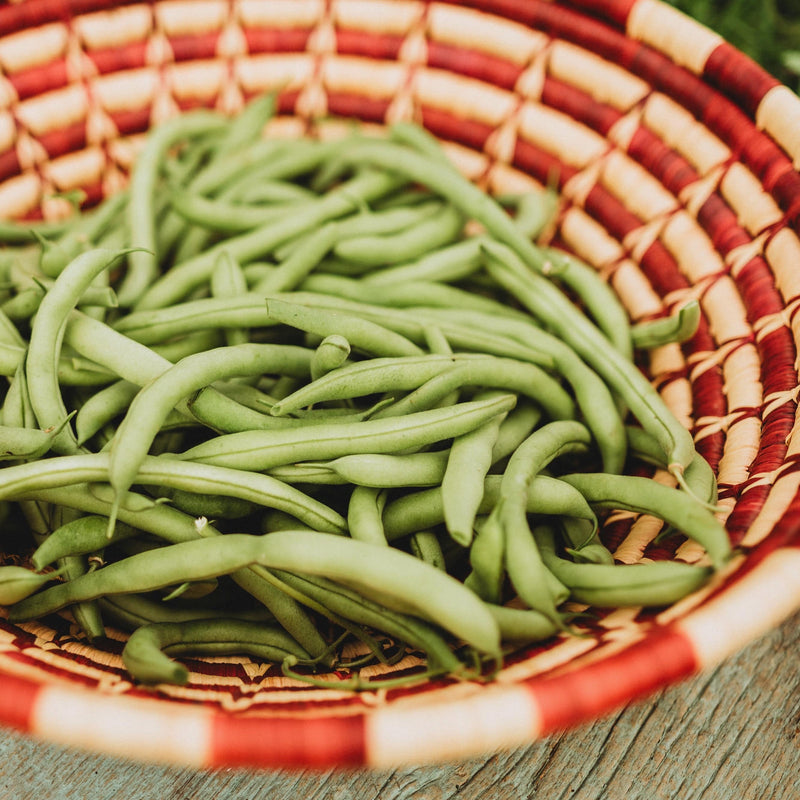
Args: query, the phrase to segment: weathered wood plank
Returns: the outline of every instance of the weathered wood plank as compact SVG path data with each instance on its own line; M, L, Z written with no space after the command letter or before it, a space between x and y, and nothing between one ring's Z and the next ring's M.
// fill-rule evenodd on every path
M557 800L645 800L719 800L759 798L794 800L800 796L800 630L800 614L750 646L715 671L669 689L598 722L534 743L527 747L457 763L394 770L309 773L229 771L208 772L134 763L36 742L11 732L0 732L0 796L60 800L142 800L157 797L184 800L223 797L227 800L297 800L348 800L354 796L362 800L515 800L519 798Z

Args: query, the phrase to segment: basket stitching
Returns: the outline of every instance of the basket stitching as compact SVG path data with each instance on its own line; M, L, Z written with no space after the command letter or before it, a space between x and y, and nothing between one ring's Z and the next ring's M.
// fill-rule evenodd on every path
M406 34L398 49L398 61L405 66L405 75L398 91L387 107L384 118L387 124L400 121L422 122L422 114L416 95L417 76L420 69L424 67L427 59L422 52L423 47L426 51L429 39L429 4L423 4L416 20Z

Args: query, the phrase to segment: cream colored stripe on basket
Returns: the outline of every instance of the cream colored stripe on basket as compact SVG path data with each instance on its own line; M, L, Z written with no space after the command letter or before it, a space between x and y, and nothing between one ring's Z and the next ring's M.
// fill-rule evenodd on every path
M693 645L700 668L707 668L717 664L727 657L737 652L749 642L775 627L800 607L800 582L796 579L800 569L800 549L782 548L770 554L748 574L731 586L726 587L725 592L690 614L677 624L677 628L687 636Z
M209 763L211 748L211 717L207 710L184 708L177 710L157 701L138 698L134 701L124 697L112 697L92 692L52 685L43 688L37 697L31 717L31 733L47 740L89 750L165 763L178 763L200 767ZM160 720L158 726L152 723L157 714Z
M484 752L506 746L517 746L523 742L530 741L541 735L542 722L530 692L522 687L496 686L475 691L471 696L458 695L440 704L432 705L428 702L407 704L400 703L381 707L365 718L367 751L366 762L371 767L388 767L403 763L421 763L430 760L431 753L435 753L438 760L463 758L465 753Z
M716 47L724 41L721 36L660 0L638 0L632 8L627 20L627 32L630 37L644 42L670 57L676 64L686 67L696 74L702 73L707 59Z

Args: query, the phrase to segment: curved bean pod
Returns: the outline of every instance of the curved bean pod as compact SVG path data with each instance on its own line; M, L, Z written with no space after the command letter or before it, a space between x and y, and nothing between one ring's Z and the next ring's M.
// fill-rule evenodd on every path
M732 552L728 535L723 524L705 507L699 504L692 496L673 488L655 482L647 478L635 476L608 475L603 473L576 474L564 475L561 479L577 488L586 498L590 505L606 508L621 509L653 515L665 521L704 547L714 568L721 568L730 559Z
M185 358L154 379L137 394L116 432L110 448L109 481L120 497L135 481L137 472L163 422L180 400L220 378L241 375L284 372L286 365L301 363L306 370L310 364L309 350L285 345L242 344L234 346L218 348Z
M62 397L58 379L57 366L67 317L74 308L85 290L97 276L125 255L127 251L115 252L96 248L80 255L64 269L42 300L32 328L26 358L26 377L32 404L41 428L56 426L68 416ZM53 449L62 454L78 452L79 447L71 427L65 426L54 440Z
M568 588L573 599L596 607L655 606L670 605L705 584L713 571L709 568L673 561L623 565L615 565L571 562L558 556L552 529L541 525L533 531L545 564Z
M495 654L499 652L499 631L493 618L477 597L454 578L399 550L308 531L277 531L265 536L233 534L170 545L168 558L163 548L142 552L96 570L72 581L49 588L12 606L9 610L9 619L17 622L38 617L73 603L112 594L149 591L180 583L225 575L247 566L256 564L275 569L327 576L365 593L378 592L416 608L422 617L434 621L481 652Z
M151 623L136 629L129 637L122 651L122 661L134 679L147 684L168 683L182 685L188 682L190 672L184 665L176 662L167 655L244 654L270 661L280 662L290 654L301 660L310 660L311 656L281 628L261 622L251 622L233 618L221 618L174 622Z

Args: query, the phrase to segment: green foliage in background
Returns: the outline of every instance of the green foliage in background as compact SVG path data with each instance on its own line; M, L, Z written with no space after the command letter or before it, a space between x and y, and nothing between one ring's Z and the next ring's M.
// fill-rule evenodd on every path
M800 0L666 0L671 4L721 34L725 39L759 63L769 72L796 91L800 91Z

